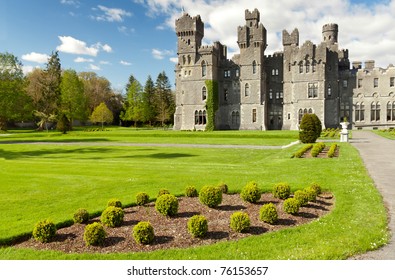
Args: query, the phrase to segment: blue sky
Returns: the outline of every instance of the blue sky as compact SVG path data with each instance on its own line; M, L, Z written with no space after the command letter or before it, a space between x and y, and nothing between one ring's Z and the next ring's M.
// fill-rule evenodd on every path
M131 73L144 85L149 74L155 80L160 71L165 71L174 84L174 67L177 55L176 50L177 39L174 32L174 20L181 15L183 9L192 16L200 14L206 26L204 44L210 44L217 40L228 46L228 57L238 53L236 27L244 24L244 10L258 8L261 13L261 20L268 32L268 42L267 55L281 50L281 33L282 29L293 30L296 26L299 30L301 45L306 39L318 44L321 40L321 28L324 23L337 22L340 30L339 39L340 47L349 49L351 60L360 60L375 59L378 66L385 67L390 63L395 63L395 16L395 0L372 1L366 0L335 0L329 1L315 0L184 0L30 0L0 0L0 52L10 52L17 56L23 64L26 72L36 67L44 68L47 57L53 51L58 50L63 68L79 71L92 71L107 78L115 89L123 89Z

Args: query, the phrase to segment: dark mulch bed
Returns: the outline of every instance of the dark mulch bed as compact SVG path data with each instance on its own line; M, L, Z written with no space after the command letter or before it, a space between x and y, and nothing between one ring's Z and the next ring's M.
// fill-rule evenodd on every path
M75 224L69 227L58 229L55 239L49 243L40 243L32 238L14 246L21 248L34 248L40 250L58 250L67 253L103 253L126 252L141 252L162 249L191 247L210 244L222 241L235 240L253 235L258 235L273 231L296 226L310 222L328 213L334 205L334 197L327 192L317 197L317 201L301 208L299 214L295 215L286 214L282 210L283 201L273 198L272 194L263 194L258 204L251 204L242 201L239 195L228 195L224 194L222 204L215 209L209 208L201 204L198 198L180 197L178 214L174 217L165 217L156 212L153 202L147 205L128 208L124 208L125 214L123 226L116 228L105 228L107 235L104 245L99 247L93 246L86 246L83 237L85 225ZM132 228L140 221L150 221L154 228L155 234L154 244L149 245L140 245L135 242L132 236ZM209 230L207 236L203 238L194 238L187 232L187 220L195 214L203 214L209 221ZM251 227L248 233L234 233L229 226L229 217L236 211L247 212L251 220ZM273 202L279 214L279 221L274 225L267 224L259 220L259 210L264 203ZM101 221L99 217L88 222Z

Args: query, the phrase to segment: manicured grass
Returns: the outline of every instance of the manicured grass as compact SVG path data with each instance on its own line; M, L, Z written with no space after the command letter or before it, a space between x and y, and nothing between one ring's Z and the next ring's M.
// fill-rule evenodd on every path
M371 130L378 135L379 135L386 138L393 140L395 140L395 130L391 129L392 130Z
M180 250L157 251L150 253L106 254L66 254L58 252L6 247L0 249L0 259L343 259L355 254L379 247L388 241L386 212L379 194L368 175L356 150L347 143L340 143L340 157L331 159L290 159L291 155L303 145L298 145L281 150L223 149L207 149L180 147L133 147L98 144L92 139L91 145L77 144L0 144L0 240L5 243L15 236L31 232L34 225L38 220L49 218L58 223L70 220L75 210L83 206L91 212L103 211L109 198L118 198L125 204L134 203L137 192L144 191L154 198L160 188L166 188L175 194L182 194L187 185L194 185L199 189L204 185L225 182L232 191L239 191L247 182L255 180L263 191L270 191L275 183L288 181L293 191L304 188L313 182L318 182L324 190L333 192L336 199L335 209L328 215L312 223L298 227L252 237L233 242L221 242L214 245ZM259 135L267 136L265 132L217 132L221 137L204 138L189 136L198 141L208 141L212 144L220 144L225 139L247 139L246 143L256 144L256 138L248 136ZM101 133L99 143L104 138L110 141L125 141L127 134L148 132L122 130L124 136L112 136L113 131ZM174 132L149 132L163 135L152 139L172 143L182 143L179 136L174 137ZM275 135L282 139L281 131L267 135ZM206 133L195 132L201 136ZM289 139L286 131L284 138Z

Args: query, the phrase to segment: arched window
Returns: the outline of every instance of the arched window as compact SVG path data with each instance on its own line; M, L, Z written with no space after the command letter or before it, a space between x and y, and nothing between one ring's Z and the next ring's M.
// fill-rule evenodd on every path
M249 96L250 94L250 87L248 83L246 83L245 86L245 96Z
M255 59L252 64L252 70L253 74L256 74L257 70L257 65Z
M187 58L188 58L188 65L192 64L191 63L191 56L189 54Z
M300 124L303 117L303 110L301 109L300 108L298 114L298 118L299 124Z
M207 65L205 61L203 61L201 67L202 65L202 77L205 77L207 74Z
M393 114L393 110L392 103L390 100L387 104L387 121L393 121L394 119L392 118Z
M299 73L303 73L303 64L301 61L299 64Z
M372 102L371 105L371 121L380 121L380 103L378 102Z
M363 102L361 102L360 109L360 121L364 121L365 110L365 106Z
M195 125L198 125L199 123L199 114L197 110L195 112Z
M205 125L207 121L206 120L206 112L205 110L201 111L203 110L196 110L195 113L195 125Z
M202 88L202 99L203 101L207 99L207 90L205 86Z
M355 121L360 121L360 104L357 102L355 106Z
M395 100L392 105L392 120L395 121Z
M308 61L307 60L305 65L306 69L306 73L309 73L310 69L310 62Z
M233 111L232 114L232 124L234 125L238 125L240 121L240 116L238 111Z
M312 71L313 73L316 72L316 61L313 61L312 64Z
M332 89L330 83L328 86L327 93L327 94L329 98L332 94Z
M313 110L310 108L309 107L308 113L311 114L313 113Z

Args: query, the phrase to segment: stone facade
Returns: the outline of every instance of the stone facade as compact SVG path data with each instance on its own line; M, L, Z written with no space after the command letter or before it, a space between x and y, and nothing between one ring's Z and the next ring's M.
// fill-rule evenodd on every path
M215 115L215 129L268 130L280 129L297 130L302 116L307 113L315 113L320 119L324 127L338 127L340 122L345 118L357 128L369 128L395 126L395 99L393 91L394 87L395 67L391 66L386 69L374 68L374 62L367 61L363 70L361 62L354 62L350 68L349 51L340 49L338 43L338 24L324 24L322 31L322 42L318 45L306 40L300 47L298 28L290 32L283 30L283 50L272 55L265 55L266 42L266 29L260 21L260 12L256 9L253 11L245 10L245 25L237 28L238 42L240 52L231 59L227 59L227 48L218 41L210 46L203 46L204 24L199 16L192 17L185 13L176 22L176 31L178 39L178 63L175 70L176 78L176 108L174 130L204 130L208 121L206 104L208 91L206 84L207 79L218 83L218 109Z

